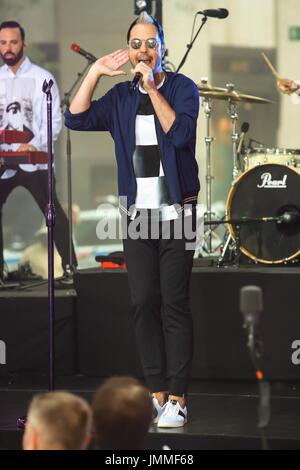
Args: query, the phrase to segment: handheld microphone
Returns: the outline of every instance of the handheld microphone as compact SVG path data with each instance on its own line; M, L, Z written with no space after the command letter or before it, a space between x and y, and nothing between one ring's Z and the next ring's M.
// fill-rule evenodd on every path
M220 8L218 9L205 9L207 10L196 12L199 14L201 14L207 17L211 17L216 18L223 19L227 17L228 17L229 13L228 9Z
M132 80L130 84L130 90L135 90L135 89L137 86L140 80L143 76L141 72L137 72Z
M81 55L86 58L89 62L93 63L98 60L97 59L94 55L88 52L81 48L78 44L74 43L71 46L71 50L72 50L77 53Z

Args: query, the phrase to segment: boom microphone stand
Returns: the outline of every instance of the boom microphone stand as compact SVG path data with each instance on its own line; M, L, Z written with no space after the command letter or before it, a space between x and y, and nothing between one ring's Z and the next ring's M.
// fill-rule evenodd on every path
M178 73L186 61L187 58L197 38L203 27L207 21L207 16L203 16L202 20L202 23L197 32L192 40L190 44L187 44L187 50L176 71Z
M73 238L72 203L72 157L71 132L69 128L67 128L66 150L67 158L67 177L68 199L68 211L69 233L69 268L70 272L67 274L72 275L75 270L72 248ZM78 73L77 77L74 83L71 87L69 91L64 94L64 98L61 102L61 106L62 114L70 105L70 99L73 92L81 79L85 74L88 69L93 62L89 60L83 71Z
M68 213L69 235L69 266L67 274L68 278L64 282L64 284L72 283L72 275L75 271L73 256L72 245L73 240L72 205L72 159L71 132L69 128L67 128L66 155L67 153L67 177L68 199ZM82 72L79 72L75 81L69 91L64 94L64 98L61 102L61 108L62 114L70 105L70 99L74 90L77 86L82 77L84 76L87 70L93 62L92 58L85 67ZM23 286L18 290L25 290L28 288L36 287L45 283L45 280L34 283L34 285L27 286Z
M240 254L241 238L241 226L245 224L257 224L274 222L278 224L288 224L293 223L300 218L300 214L293 212L285 211L281 216L259 217L244 217L233 219L221 220L215 220L205 221L204 224L205 226L227 224L236 226L236 235L234 251L235 253L234 265L238 266L238 262ZM225 255L228 248L231 240L233 240L233 237L230 233L223 249L217 265L219 267L223 266Z

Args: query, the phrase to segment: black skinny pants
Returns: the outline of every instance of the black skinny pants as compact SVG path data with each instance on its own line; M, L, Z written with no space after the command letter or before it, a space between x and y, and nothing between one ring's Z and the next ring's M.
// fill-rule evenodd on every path
M189 304L189 286L193 260L194 250L186 250L186 238L174 239L174 223L178 224L172 220L170 230L170 237L163 239L164 223L159 222L159 239L140 239L134 240L129 237L123 240L124 249L134 313L135 332L141 359L148 386L152 392L165 391L178 396L185 395L187 391L193 348L193 335L192 316Z

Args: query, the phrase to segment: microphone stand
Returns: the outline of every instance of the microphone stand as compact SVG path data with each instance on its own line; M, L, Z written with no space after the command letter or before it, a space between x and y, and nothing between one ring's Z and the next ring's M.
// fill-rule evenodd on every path
M72 244L73 240L72 205L72 159L71 132L69 128L67 128L67 141L66 145L67 161L67 177L68 199L68 215L69 237L69 272L66 273L70 281L73 279L71 277L75 270L73 257ZM80 71L74 83L68 92L64 93L64 99L62 100L60 105L62 113L70 106L70 98L74 90L77 86L79 82L86 72L89 67L94 61L90 60L81 73ZM29 288L36 287L45 284L45 280L32 284L20 287L19 290L25 290Z
M48 228L48 287L49 309L49 320L48 318L49 332L48 344L49 352L49 391L53 391L55 387L55 362L54 339L55 314L54 305L54 238L55 216L55 211L53 193L53 164L52 141L52 99L51 88L53 84L51 79L48 84L46 79L43 85L43 91L47 97L47 116L48 138L48 203L45 214L46 224Z
M74 264L72 248L73 238L73 228L72 205L72 157L71 132L69 128L67 128L66 150L67 158L67 177L68 199L68 212L69 234L69 262L70 276L74 273L75 269ZM64 98L61 102L61 106L62 114L70 105L70 99L74 90L77 86L79 82L93 62L89 60L83 71L78 73L75 81L71 87L69 91L64 94Z
M207 16L204 16L201 21L202 21L202 23L192 41L192 42L187 45L187 50L176 71L178 73L186 61L187 58L193 46L195 41L197 38L203 27L207 21Z
M261 433L261 440L262 450L269 450L266 433L266 430L270 422L271 411L270 408L270 383L265 379L263 369L262 359L264 352L263 342L261 338L261 316L263 309L263 293L261 287L254 285L249 285L241 288L240 291L240 310L244 318L243 328L247 330L247 345L255 371L255 375L258 382L259 388L258 427Z
M45 212L45 218L48 229L48 353L49 357L48 372L48 387L49 391L53 391L55 388L55 351L54 336L55 320L54 297L54 237L55 215L55 210L53 192L53 161L52 128L52 96L51 89L53 85L53 81L50 78L50 82L44 81L42 91L47 95L47 129L48 151L48 203ZM17 419L17 427L20 429L24 429L27 421L27 416L22 416Z
M254 321L247 321L243 328L248 328L248 342L247 344L252 362L255 369L255 373L259 388L258 427L260 429L262 450L269 450L266 433L267 428L269 424L271 415L270 404L270 383L265 379L260 365L260 361L263 355L263 346L262 341L259 340L256 335Z

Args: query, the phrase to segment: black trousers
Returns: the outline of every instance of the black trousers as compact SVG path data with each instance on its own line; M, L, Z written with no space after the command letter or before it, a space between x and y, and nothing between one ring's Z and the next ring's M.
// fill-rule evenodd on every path
M163 239L164 229L164 223L159 222L159 239L133 239L127 234L127 238L123 240L125 257L134 312L135 333L146 380L149 388L152 392L165 391L178 396L185 395L187 391L193 348L193 332L192 317L189 302L189 287L194 251L186 249L186 237L182 235L181 239L174 239L174 221L170 225L170 235L167 239Z
M14 177L6 179L0 179L0 274L3 273L4 260L3 257L3 238L2 215L2 210L3 206L11 192L17 187L21 186L27 189L31 194L44 215L48 200L48 190L47 171L43 170L39 170L34 172L26 172L19 168L18 169L16 174ZM57 198L56 192L54 189L54 202L56 215L54 233L54 239L56 247L62 259L62 266L64 270L69 263L69 229L68 220ZM72 243L73 260L75 267L77 264L76 257L73 244Z

